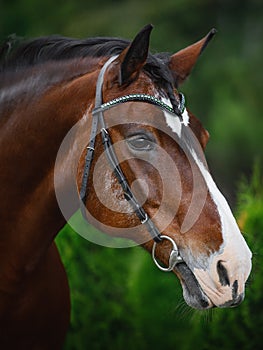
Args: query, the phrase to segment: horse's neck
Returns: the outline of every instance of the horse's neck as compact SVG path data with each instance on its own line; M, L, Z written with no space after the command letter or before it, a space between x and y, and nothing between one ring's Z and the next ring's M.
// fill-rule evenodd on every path
M3 215L1 219L1 226L0 245L12 246L12 256L16 259L27 259L31 256L29 264L34 262L45 250L59 230L65 224L65 220L61 213L57 203L54 187L54 169L57 153L60 145L67 133L77 121L82 119L95 92L95 81L96 73L90 73L69 83L52 88L38 99L34 99L31 104L17 106L8 117L4 116L5 122L0 131L0 139L1 179L0 196L1 200L0 211ZM67 187L67 171L70 167L70 156L67 162L66 155L61 170L62 187ZM32 257L32 252L37 252L36 256ZM75 156L74 152L71 152L71 157ZM21 264L29 262L18 262Z

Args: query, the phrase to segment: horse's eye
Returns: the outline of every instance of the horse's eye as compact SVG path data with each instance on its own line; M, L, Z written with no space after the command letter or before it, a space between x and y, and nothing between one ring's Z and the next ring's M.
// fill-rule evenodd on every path
M154 147L154 142L144 135L135 135L137 136L133 136L127 139L128 144L130 147L132 149L136 151L149 151L153 149Z

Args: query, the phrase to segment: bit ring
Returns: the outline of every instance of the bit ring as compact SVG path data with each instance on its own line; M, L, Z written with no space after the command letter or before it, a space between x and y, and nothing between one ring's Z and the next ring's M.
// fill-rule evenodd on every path
M153 260L156 265L161 271L168 272L173 270L176 264L177 264L184 261L183 260L179 254L179 251L177 246L174 240L170 237L165 235L161 235L160 238L163 240L167 240L171 242L172 244L172 248L169 259L169 265L168 267L164 267L161 265L160 265L155 256L156 242L154 242L152 250L152 256Z

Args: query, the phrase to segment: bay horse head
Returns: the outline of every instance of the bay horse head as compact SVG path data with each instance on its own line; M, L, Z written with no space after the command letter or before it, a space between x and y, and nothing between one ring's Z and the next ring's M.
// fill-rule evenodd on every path
M82 154L78 170L78 181L82 202L84 203L88 220L108 234L132 239L150 252L156 264L161 270L174 272L181 281L185 302L196 309L236 306L243 300L245 284L251 269L251 253L239 229L227 202L217 187L212 178L205 160L204 151L209 135L200 122L184 105L184 97L177 89L189 75L199 56L214 34L214 29L202 40L170 56L149 54L149 41L152 25L144 28L127 47L117 55L103 60L97 80L96 96L93 107L89 111L89 120L94 120L89 128L91 134L87 151Z
M94 38L79 40L54 36L34 39L12 46L11 37L0 49L0 157L1 161L0 184L0 217L1 223L0 246L0 348L25 349L31 348L52 349L60 348L68 328L70 313L69 287L66 274L54 241L55 236L79 208L86 219L104 233L87 232L87 238L100 244L122 247L129 246L131 241L142 246L151 253L155 263L162 271L173 271L181 281L185 301L196 309L236 306L243 300L245 284L251 269L251 253L225 199L216 186L209 171L204 154L209 135L200 122L185 106L185 99L178 89L190 73L197 59L213 35L213 30L202 40L172 55L149 53L149 42L152 26L148 25L139 32L133 41L115 38ZM80 227L87 228L83 219Z

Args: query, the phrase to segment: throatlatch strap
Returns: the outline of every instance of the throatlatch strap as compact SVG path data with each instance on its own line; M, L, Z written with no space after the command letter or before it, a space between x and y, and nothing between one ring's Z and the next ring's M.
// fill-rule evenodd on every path
M84 170L83 174L81 187L80 192L80 198L84 205L85 206L86 205L87 193L88 179L93 158L94 154L96 137L98 126L98 116L93 116L92 123L92 125L90 137L90 142L86 152Z
M89 146L87 148L87 153L86 151L84 170L83 174L81 187L80 192L80 198L85 207L86 204L88 179L93 158L95 148L95 144L98 127L98 116L96 112L91 116L93 116L91 129ZM97 81L96 87L95 104L95 108L99 107L102 103L102 93L103 79L105 72L107 68L118 56L113 56L105 63L99 74Z

